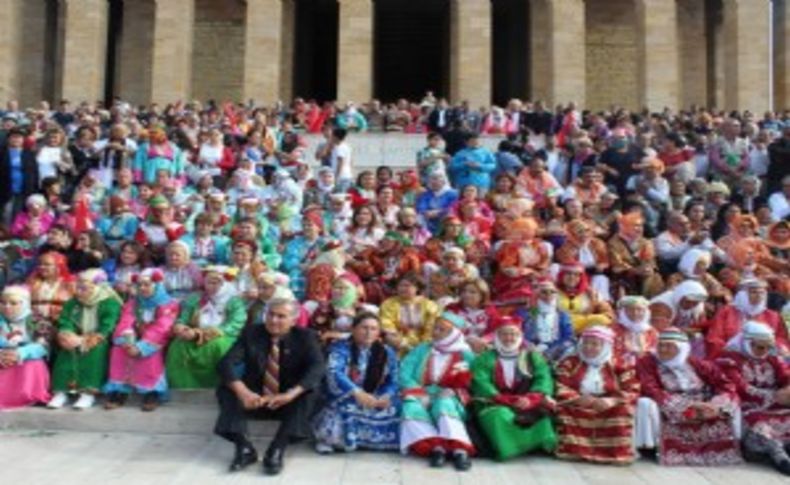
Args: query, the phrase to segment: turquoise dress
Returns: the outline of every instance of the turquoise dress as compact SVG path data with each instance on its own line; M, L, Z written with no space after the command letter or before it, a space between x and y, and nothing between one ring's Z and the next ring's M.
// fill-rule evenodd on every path
M306 280L306 276L302 268L302 264L310 260L318 253L319 249L324 243L323 238L319 238L312 243L302 236L299 236L286 243L283 253L280 268L282 272L288 275L290 282L290 288L298 300L301 301L305 298Z
M447 442L446 449L458 448L459 443L463 449L474 451L464 423L468 415L465 406L469 399L468 387L471 381L470 365L475 355L469 350L453 352L439 373L439 379L434 379L431 367L433 363L432 355L433 349L432 343L422 343L409 352L402 360L399 379L403 398L400 448L403 454L408 452L412 446L424 442L439 443L443 441ZM411 450L420 455L430 451L415 449Z

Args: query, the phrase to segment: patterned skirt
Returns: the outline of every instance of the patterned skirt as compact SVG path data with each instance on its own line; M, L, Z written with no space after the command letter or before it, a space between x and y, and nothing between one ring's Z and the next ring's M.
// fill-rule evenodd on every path
M559 446L556 453L559 458L575 460L581 460L599 463L626 464L633 462L635 458L633 442L634 406L630 404L620 404L602 412L571 406L562 406L558 409L557 418L557 429L559 436Z
M675 466L714 466L738 464L742 462L739 443L735 436L735 429L731 418L719 418L698 423L677 423L667 420L662 422L661 429L659 461L662 465Z

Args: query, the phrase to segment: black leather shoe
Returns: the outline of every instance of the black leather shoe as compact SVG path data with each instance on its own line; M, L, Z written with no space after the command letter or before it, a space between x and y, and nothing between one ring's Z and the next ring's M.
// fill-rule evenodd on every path
M277 448L269 448L266 452L263 462L263 472L267 475L277 475L282 471L283 465L283 461L284 449L276 447Z
M435 468L439 468L444 466L446 462L446 451L441 448L435 448L430 452L429 458L430 466Z
M774 463L774 465L777 470L784 475L789 476L790 476L790 459L785 459Z
M258 461L258 455L255 449L250 448L238 449L229 468L229 472L237 472Z
M455 451L453 454L453 463L456 470L461 471L466 471L470 469L472 465L471 460L467 452L463 451Z

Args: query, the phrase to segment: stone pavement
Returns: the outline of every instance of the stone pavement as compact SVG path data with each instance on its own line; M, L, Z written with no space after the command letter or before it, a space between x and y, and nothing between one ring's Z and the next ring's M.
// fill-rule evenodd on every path
M722 468L665 468L644 460L627 467L600 466L565 462L543 457L529 457L502 464L486 460L476 460L471 472L459 473L450 468L431 470L423 460L394 454L368 453L339 454L327 457L317 455L306 445L293 445L287 453L286 468L279 477L263 477L258 466L253 466L243 472L232 475L225 471L232 454L232 445L208 435L161 435L126 433L96 433L8 430L0 432L0 456L3 462L1 484L48 485L95 484L194 485L223 483L242 484L330 485L335 484L364 485L419 484L530 485L556 484L569 485L628 485L635 484L686 485L707 484L759 485L788 484L787 479L770 469L752 465ZM259 450L266 444L256 439ZM63 419L69 419L70 414L62 414Z

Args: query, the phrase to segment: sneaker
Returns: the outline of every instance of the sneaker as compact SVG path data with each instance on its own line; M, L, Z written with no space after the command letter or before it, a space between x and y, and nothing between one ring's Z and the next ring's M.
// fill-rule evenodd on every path
M68 395L64 392L56 392L49 402L47 404L47 408L52 409L61 409L65 405L68 400Z
M335 451L334 450L332 446L328 444L320 442L315 443L315 450L318 454L325 455L331 454Z
M93 406L95 402L95 396L91 394L85 393L81 393L78 400L73 404L73 408L77 410L82 410L87 409Z

